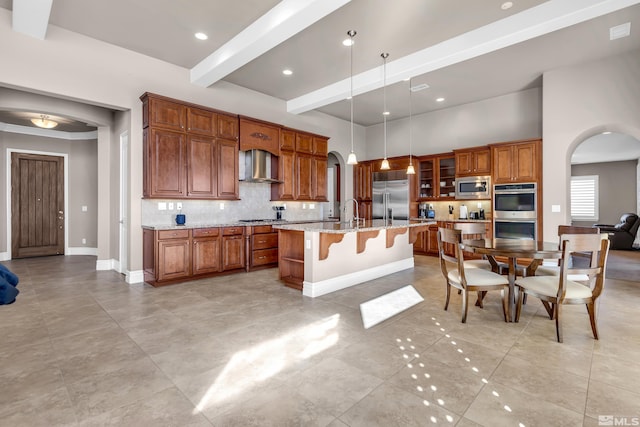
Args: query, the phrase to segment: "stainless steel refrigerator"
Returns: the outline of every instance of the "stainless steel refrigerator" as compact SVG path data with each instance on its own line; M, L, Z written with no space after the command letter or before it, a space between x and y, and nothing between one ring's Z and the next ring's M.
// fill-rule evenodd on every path
M409 217L409 183L405 171L391 171L387 172L377 172L373 174L372 215L372 219L386 219L407 220Z

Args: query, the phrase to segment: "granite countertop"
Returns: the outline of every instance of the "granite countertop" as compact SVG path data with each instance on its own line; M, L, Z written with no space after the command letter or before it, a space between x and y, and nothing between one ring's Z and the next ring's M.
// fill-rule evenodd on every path
M436 221L447 222L473 222L486 223L490 223L493 221L490 219L463 219L455 218L451 219L447 217L446 218L440 217L432 218L428 218L412 217L411 220L414 221L432 222Z
M315 223L313 224L324 223L331 224L337 222L334 220L299 220L301 221L273 220L268 221L260 220L255 221L240 221L220 223L190 223L183 225L170 224L168 225L160 224L162 225L142 225L142 229L161 230L168 230L191 229L202 228L225 227L254 226L269 225L279 225L296 224Z
M371 231L387 229L391 229L409 227L416 227L431 224L435 224L435 221L427 222L416 222L404 220L393 220L390 224L382 220L367 221L363 226L355 227L347 223L333 222L335 223L325 222L321 222L297 224L280 224L274 225L274 229L290 230L295 231L306 231L340 234L361 231Z

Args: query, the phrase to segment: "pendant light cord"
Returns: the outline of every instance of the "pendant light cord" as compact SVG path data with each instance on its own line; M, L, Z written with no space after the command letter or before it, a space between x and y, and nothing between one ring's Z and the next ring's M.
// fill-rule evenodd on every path
M383 59L383 110L384 108L383 115L384 137L384 159L387 159L387 119L386 96L386 61L389 54L387 53L382 53L381 56Z

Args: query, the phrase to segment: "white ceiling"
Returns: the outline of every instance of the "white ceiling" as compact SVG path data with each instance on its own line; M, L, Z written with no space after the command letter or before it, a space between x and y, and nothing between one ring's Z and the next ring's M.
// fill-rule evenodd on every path
M0 0L0 7L13 10L15 30L46 38L46 5L51 4L47 25L53 25L190 69L193 82L199 74L211 79L221 74L226 81L288 101L290 110L303 111L312 108L349 121L350 103L344 99L348 93L350 49L341 44L348 30L357 30L353 52L354 92L354 121L365 126L382 122L382 78L380 53L389 52L386 95L390 121L409 114L409 83L402 78L412 77L412 84L428 83L429 88L411 95L413 115L485 99L541 85L541 76L545 71L599 59L640 48L640 0L513 0L513 8L502 10L503 0L216 0L119 0L99 1L75 0L38 0L39 9L28 8L36 0ZM609 27L631 21L631 37L609 41ZM206 32L209 37L206 41L195 40L194 32ZM284 67L293 70L292 77L281 74ZM446 99L441 104L434 100L441 96Z

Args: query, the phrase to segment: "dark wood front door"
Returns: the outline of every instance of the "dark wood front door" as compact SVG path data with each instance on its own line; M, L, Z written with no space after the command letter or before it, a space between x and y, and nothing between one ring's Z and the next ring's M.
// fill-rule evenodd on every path
M20 153L12 153L11 165L12 195L12 258L21 258L64 254L64 159L60 157Z

